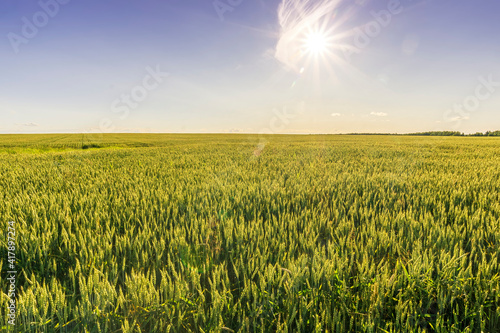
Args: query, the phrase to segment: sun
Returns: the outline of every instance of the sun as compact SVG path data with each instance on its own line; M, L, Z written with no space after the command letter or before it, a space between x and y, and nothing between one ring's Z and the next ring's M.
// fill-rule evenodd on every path
M327 35L319 31L315 31L307 34L305 38L304 46L306 52L312 55L323 55L328 51L329 47L329 43L328 39L329 39Z

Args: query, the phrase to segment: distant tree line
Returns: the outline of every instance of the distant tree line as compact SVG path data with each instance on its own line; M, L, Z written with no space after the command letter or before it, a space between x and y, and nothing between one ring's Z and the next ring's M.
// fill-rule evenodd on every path
M488 131L484 133L478 132L477 132L473 134L468 135L470 136L500 136L500 131L498 130L496 131Z
M466 134L456 131L432 131L427 132L411 133L406 135L427 136L479 136L500 136L500 130L496 130L498 131L486 131L485 133L479 132L477 132L473 134Z
M396 135L419 136L459 136L466 137L473 136L477 137L492 136L500 136L500 130L495 131L486 131L485 133L479 132L472 134L465 134L461 132L455 131L434 131L422 132L402 134L392 133L347 133L347 135L379 135L377 136L384 135Z

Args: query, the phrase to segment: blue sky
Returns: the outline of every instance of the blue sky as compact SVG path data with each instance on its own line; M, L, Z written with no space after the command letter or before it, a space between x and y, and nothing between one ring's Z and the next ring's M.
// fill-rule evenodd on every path
M495 0L358 0L354 1L274 0L219 0L215 2L195 0L86 0L43 0L39 1L5 0L0 3L0 133L97 132L190 132L295 133L406 132L437 130L454 130L470 132L500 129L500 42L498 38L500 3Z

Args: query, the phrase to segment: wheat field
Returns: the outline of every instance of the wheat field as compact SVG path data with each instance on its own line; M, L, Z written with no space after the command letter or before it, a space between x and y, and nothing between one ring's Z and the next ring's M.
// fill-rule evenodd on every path
M498 138L322 135L293 136L150 134L62 135L0 135L0 221L3 227L0 260L2 272L8 271L7 222L14 221L16 228L16 332L500 332L500 142ZM7 304L8 283L4 277L0 284L2 304ZM6 330L8 308L0 306L0 326Z

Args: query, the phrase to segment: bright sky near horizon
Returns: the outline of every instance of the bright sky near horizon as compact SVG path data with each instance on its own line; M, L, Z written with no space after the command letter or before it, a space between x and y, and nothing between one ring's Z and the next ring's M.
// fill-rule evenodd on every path
M320 133L380 132L401 133L438 130L455 130L467 133L500 129L500 19L500 3L496 0L322 0L140 0L42 0L38 1L3 0L0 5L0 133L163 132Z

